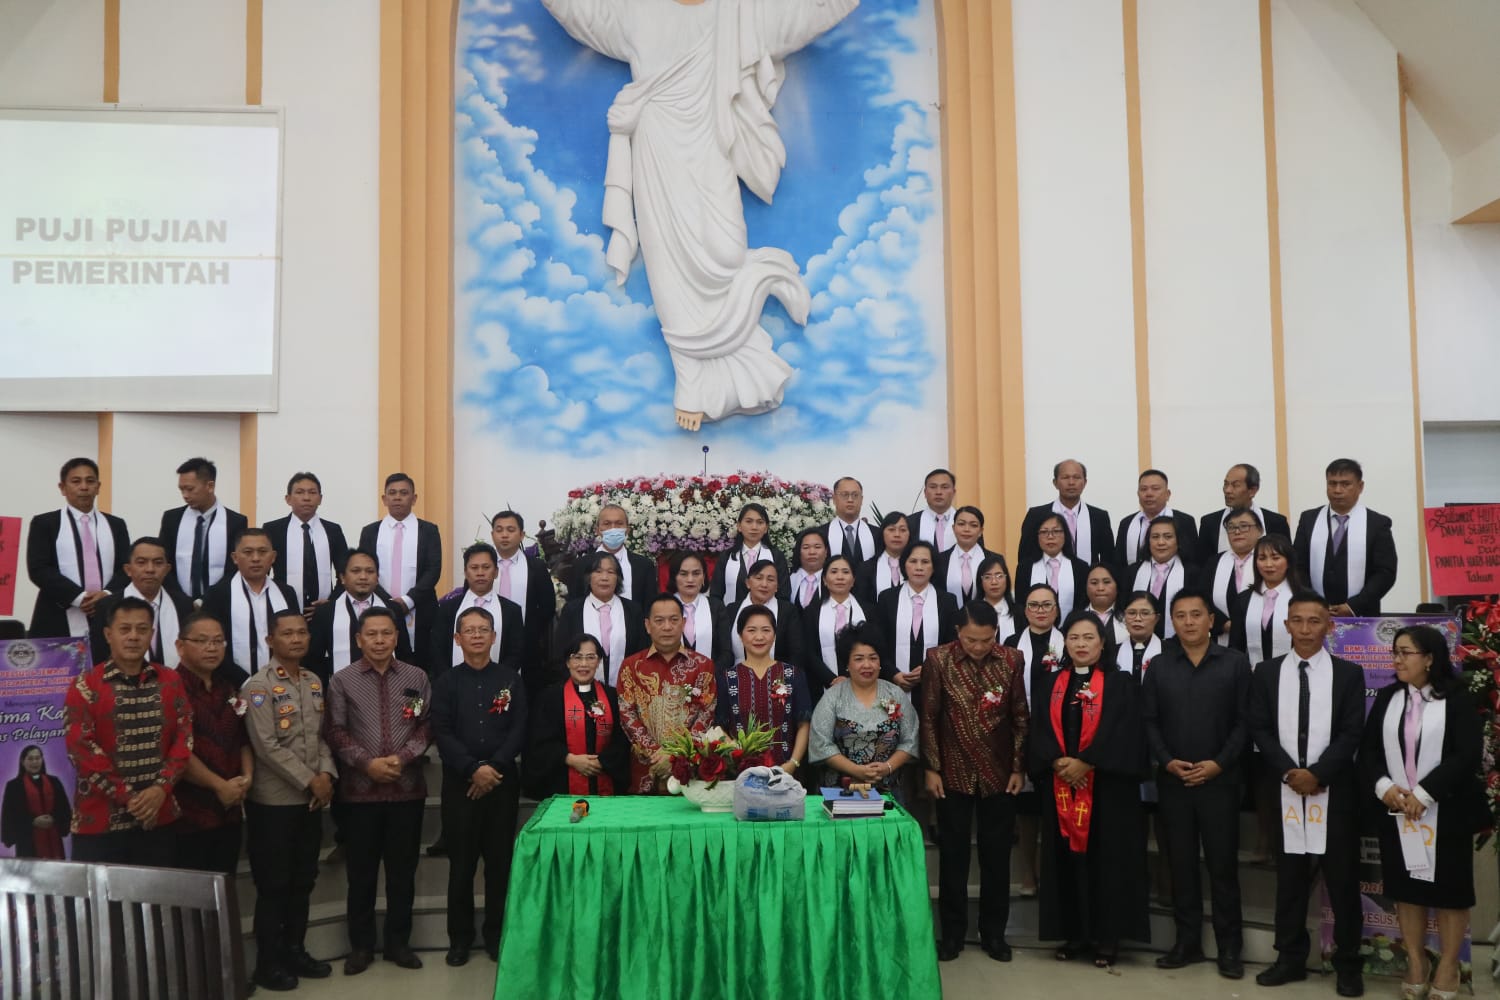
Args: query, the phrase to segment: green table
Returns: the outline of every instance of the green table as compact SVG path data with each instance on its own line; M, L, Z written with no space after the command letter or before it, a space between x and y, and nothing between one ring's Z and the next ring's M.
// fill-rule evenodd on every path
M578 825L569 822L573 797L557 796L542 802L517 839L498 969L496 998L713 998L755 1000L807 997L866 997L937 998L941 994L920 825L898 806L879 818L831 820L817 800L809 798L803 822L737 822L731 814L705 814L683 799L659 797L590 797L590 814Z

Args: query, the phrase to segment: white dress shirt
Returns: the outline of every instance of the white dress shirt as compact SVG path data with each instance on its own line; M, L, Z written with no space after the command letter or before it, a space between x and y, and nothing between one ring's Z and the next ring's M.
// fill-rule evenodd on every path
M415 598L411 595L417 579L417 554L419 530L419 520L413 513L400 521L403 526L402 558L400 579L402 586L401 593L396 593L392 586L394 580L392 555L394 542L394 527L399 521L388 514L380 523L376 541L380 584L392 597L402 599L408 608L406 619L409 635L417 636L415 621Z
M302 528L303 522L295 515L289 518L286 542L286 556L287 578L282 581L296 593L300 606L305 608L315 601L326 600L332 593L332 558L326 530L320 518L315 514L307 522L318 569L317 582L318 592L312 596L303 593L304 536Z
M939 552L946 551L954 546L955 542L953 531L954 512L952 508L940 515L928 508L924 508L921 513L919 537L934 544ZM936 536L936 524L940 518L944 523L944 536L942 545L937 547Z
M498 556L495 593L499 594L500 571L507 562L511 565L510 578L510 592L507 598L517 605L521 609L523 625L527 614L526 599L529 583L529 564L524 551L520 547L510 558Z
M498 662L502 636L502 618L499 602L501 597L492 589L489 594L480 595L471 590L466 590L460 604L455 620L455 632L459 626L459 619L468 608L478 607L488 612L493 618L494 636L490 651L491 662ZM452 661L449 666L457 666L464 662L464 652L456 639L452 645Z
M610 640L607 651L609 663L603 680L612 687L617 685L618 672L626 655L627 645L627 624L621 599L616 594L608 601L611 630ZM583 601L583 632L602 641L599 609L605 604L590 594Z
M178 579L184 592L191 596L193 546L198 519L201 515L207 519L206 542L208 553L208 571L205 588L213 586L224 576L229 543L227 536L227 518L221 504L216 501L209 510L201 513L190 507L185 509L179 527L176 549L177 554L175 567Z

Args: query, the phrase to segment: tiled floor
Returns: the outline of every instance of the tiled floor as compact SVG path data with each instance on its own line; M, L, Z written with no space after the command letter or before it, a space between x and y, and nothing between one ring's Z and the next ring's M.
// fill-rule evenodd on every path
M1017 949L1014 961L1008 965L991 961L976 947L969 947L956 961L941 965L945 998L1003 998L1009 1000L1212 1000L1254 997L1263 1000L1331 1000L1336 997L1332 977L1312 976L1308 981L1271 990L1256 986L1252 978L1261 967L1249 966L1245 980L1233 982L1219 978L1212 963L1170 973L1154 969L1154 953L1127 953L1113 971L1097 970L1085 961L1063 965L1054 960L1050 949ZM441 952L423 952L424 969L412 972L378 961L368 972L353 978L342 976L337 964L332 980L308 981L291 996L333 1000L412 1000L416 998L487 998L495 995L495 965L481 955L459 970L444 966ZM1367 982L1367 998L1395 1000L1400 994L1395 980L1372 979ZM1496 996L1493 984L1482 980L1477 996ZM775 1000L816 1000L812 998L783 997ZM559 996L540 1000L576 1000ZM715 1000L705 993L696 1000Z

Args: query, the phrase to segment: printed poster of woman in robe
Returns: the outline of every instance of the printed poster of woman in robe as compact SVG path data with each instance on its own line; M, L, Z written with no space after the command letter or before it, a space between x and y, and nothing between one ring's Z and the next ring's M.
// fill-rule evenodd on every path
M5 782L0 798L0 857L11 857L64 860L68 857L69 832L76 775L66 753L63 716L65 692L89 663L87 639L41 639L0 642L0 776Z

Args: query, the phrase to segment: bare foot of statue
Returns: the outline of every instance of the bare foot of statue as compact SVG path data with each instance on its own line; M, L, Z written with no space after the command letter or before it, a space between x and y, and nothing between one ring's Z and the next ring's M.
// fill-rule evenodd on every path
M684 429L695 432L699 430L704 416L703 412L690 412L677 409L675 411L677 424Z

